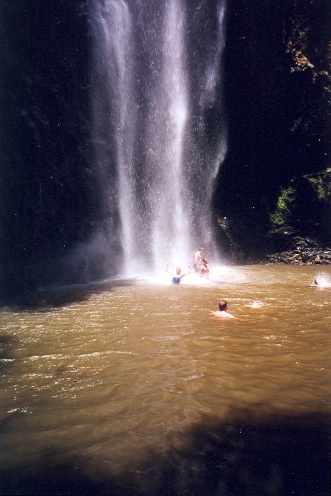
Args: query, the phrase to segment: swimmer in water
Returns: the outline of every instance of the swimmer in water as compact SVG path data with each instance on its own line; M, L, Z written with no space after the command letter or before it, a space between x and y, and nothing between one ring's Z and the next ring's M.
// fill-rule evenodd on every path
M219 303L219 311L211 312L211 315L218 318L236 318L226 310L228 310L228 305L226 300L221 300Z
M172 275L172 283L175 284L180 284L182 278L190 274L190 265L188 265L188 273L181 274L181 267L176 267L175 272L175 274L171 273ZM166 266L166 272L169 272L169 267L170 263L168 262Z

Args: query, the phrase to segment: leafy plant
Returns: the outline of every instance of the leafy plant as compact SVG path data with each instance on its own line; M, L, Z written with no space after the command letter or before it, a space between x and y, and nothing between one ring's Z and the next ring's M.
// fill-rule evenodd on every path
M296 198L296 191L293 187L281 188L280 195L278 199L276 208L275 212L270 215L270 221L274 226L279 227L284 225L290 222L292 216L293 204Z

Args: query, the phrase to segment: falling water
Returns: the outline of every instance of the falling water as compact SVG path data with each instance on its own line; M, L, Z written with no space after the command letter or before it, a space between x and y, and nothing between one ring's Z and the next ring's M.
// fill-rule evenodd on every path
M213 242L210 204L216 175L226 151L226 137L221 96L221 60L224 43L224 22L225 0L212 1L158 0L87 0L93 46L91 66L91 91L93 111L93 127L92 136L102 209L102 222L110 252L119 248L123 251L123 274L163 270L166 262L185 264L191 263L194 252L200 244L205 244L208 254L217 253Z

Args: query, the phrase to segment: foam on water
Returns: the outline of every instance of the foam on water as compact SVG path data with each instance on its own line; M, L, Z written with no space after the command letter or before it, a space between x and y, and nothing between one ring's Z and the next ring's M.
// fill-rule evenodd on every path
M322 272L320 272L316 277L314 281L312 282L312 286L316 286L320 288L324 288L331 287L331 282L330 278L326 273Z

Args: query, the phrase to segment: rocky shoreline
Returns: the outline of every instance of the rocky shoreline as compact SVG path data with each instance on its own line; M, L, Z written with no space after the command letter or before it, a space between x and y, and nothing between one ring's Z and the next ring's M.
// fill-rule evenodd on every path
M273 265L277 264L306 265L331 265L331 247L322 246L320 242L314 238L299 236L289 230L284 229L269 234L268 238L275 250L264 254L256 259L251 258L247 260L247 264L264 264Z

